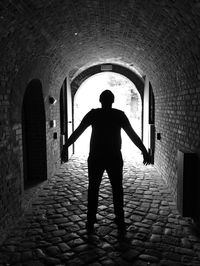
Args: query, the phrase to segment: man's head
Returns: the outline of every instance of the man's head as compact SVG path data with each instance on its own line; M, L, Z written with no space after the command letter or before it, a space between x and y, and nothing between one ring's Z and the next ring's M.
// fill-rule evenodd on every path
M99 100L101 103L103 108L104 107L111 107L114 101L114 95L110 90L106 90L102 92L100 96Z

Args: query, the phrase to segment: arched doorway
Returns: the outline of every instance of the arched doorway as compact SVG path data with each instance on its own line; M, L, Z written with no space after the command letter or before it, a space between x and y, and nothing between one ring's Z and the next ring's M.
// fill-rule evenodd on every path
M22 109L22 125L23 147L23 154L24 176L24 187L25 189L30 186L47 179L47 169L46 146L46 124L44 103L42 89L42 85L40 81L35 79L30 82L27 87L24 95Z
M146 148L151 156L151 162L154 162L155 138L155 107L153 90L150 82L147 76L144 76L132 69L132 70L128 68L121 65L115 64L105 64L101 64L90 67L78 74L73 79L71 83L71 90L72 102L75 103L75 98L80 90L81 85L91 77L97 74L108 72L112 73L116 73L120 74L125 77L134 84L137 90L140 100L141 98L142 110L142 119L141 117L142 123L141 130L142 134L138 136L140 136ZM74 104L73 106L73 112L72 121L73 129L77 126L76 121L74 121ZM99 84L95 84L94 88L97 89ZM87 96L87 100L89 100L91 95Z
M102 72L94 75L90 77L83 82L78 90L75 95L74 102L74 122L75 128L78 126L81 120L86 113L93 108L97 108L100 107L99 96L103 90L108 89L112 91L115 96L115 101L113 107L121 110L125 112L128 118L137 134L141 137L142 129L142 102L141 97L134 84L129 79L122 75L118 73L110 72ZM89 150L89 140L91 132L89 127L75 143L75 153L84 155L88 154ZM137 153L138 158L138 150L124 132L122 130L122 151L125 156L133 156Z

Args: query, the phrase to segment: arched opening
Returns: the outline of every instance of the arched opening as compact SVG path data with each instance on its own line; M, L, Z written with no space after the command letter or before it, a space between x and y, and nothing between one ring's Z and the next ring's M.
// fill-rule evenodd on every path
M141 137L142 131L142 104L141 97L134 84L129 79L122 75L118 73L110 72L103 72L94 75L85 80L81 85L75 95L74 102L74 125L76 129L83 117L87 112L93 108L98 108L101 106L99 102L99 97L100 93L106 89L111 90L115 96L115 101L113 105L113 108L119 109L125 112L137 134ZM84 155L88 154L89 150L89 141L91 132L91 128L88 128L80 137L75 144L75 153L78 154ZM126 134L122 130L122 151L124 156L133 157L140 157L140 153L138 153L138 150L133 144Z
M46 146L46 133L44 99L43 101L42 85L39 80L32 80L28 85L25 92L23 100L22 113L22 124L23 146L23 154L24 176L24 187L25 189L47 179L47 169Z

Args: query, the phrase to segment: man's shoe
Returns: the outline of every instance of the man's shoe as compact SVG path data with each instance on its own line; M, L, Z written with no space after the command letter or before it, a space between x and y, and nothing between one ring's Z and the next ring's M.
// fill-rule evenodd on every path
M88 234L90 234L94 233L94 223L88 222L86 222L86 229Z
M125 233L126 231L126 225L125 221L121 219L119 220L115 218L115 222L118 228L118 231L121 233Z
M119 223L117 224L118 230L120 233L126 233L126 225L124 221L123 223Z

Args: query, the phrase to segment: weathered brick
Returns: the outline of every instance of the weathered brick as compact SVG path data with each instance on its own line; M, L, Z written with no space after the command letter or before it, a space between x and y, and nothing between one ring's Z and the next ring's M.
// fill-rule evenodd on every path
M138 78L135 74L127 69L138 71L142 76L148 76L152 85L155 98L155 122L156 132L161 133L161 141L156 140L155 155L155 164L168 184L176 199L177 167L176 155L178 149L193 151L199 150L200 120L200 64L199 43L200 39L199 30L199 6L197 2L188 0L183 3L174 1L150 1L144 5L142 1L80 1L59 1L55 3L50 1L31 0L27 3L13 0L2 3L0 13L0 26L1 30L0 51L1 61L0 74L0 192L2 196L0 208L1 217L0 224L12 223L14 217L20 213L23 188L18 185L24 177L23 166L22 108L23 98L28 84L31 80L36 78L41 81L42 85L46 119L46 140L48 177L50 178L60 166L60 109L59 105L60 89L64 80L67 76L67 84L72 86L72 94L73 96L84 80L101 71L95 66L104 63L116 63L115 71L124 75L136 82ZM48 98L51 94L58 100L55 106L49 105ZM138 82L138 90L141 96L143 93L143 82ZM56 120L56 128L49 128L49 120ZM57 133L57 139L53 138L53 133ZM68 112L73 113L70 106ZM70 126L69 132L73 130Z

